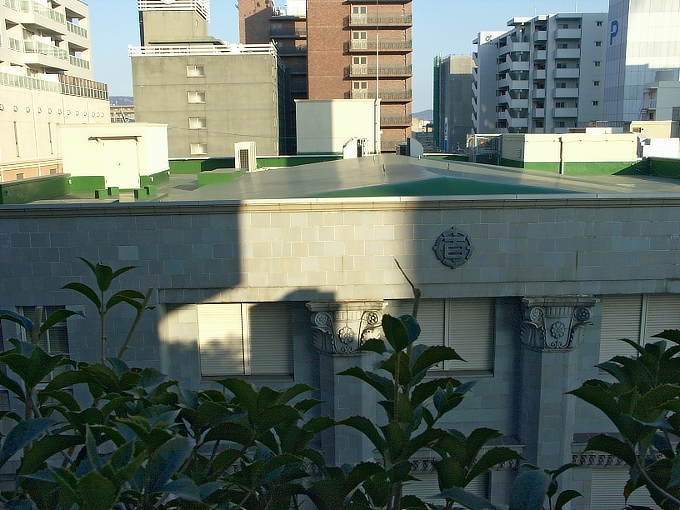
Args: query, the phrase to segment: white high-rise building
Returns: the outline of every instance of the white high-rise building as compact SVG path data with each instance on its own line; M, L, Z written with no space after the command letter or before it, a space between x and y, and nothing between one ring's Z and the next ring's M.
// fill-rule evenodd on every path
M530 17L517 17L507 22L511 29L498 35L493 32L482 32L473 43L478 45L474 57L477 68L473 85L473 122L476 133L505 132L524 132L535 133L564 132L603 118L604 77L607 28L606 13L563 13Z
M680 69L680 0L610 0L607 32L606 79L604 119L611 121L630 121L644 118L643 92L645 84L655 81L655 71L669 69Z
M61 171L59 139L56 125L80 123L110 123L110 113L107 88L105 84L93 81L88 6L80 0L4 0L0 5L0 42L0 181L5 181L52 173Z

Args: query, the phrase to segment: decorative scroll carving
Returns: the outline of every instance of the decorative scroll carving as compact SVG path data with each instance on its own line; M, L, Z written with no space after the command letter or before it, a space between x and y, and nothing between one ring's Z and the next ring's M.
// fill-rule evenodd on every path
M313 302L307 303L307 307L313 313L311 318L315 348L324 354L343 355L352 355L358 347L368 340L382 337L382 311L387 303L383 301L350 301L348 302Z
M523 319L521 327L521 341L525 347L541 350L545 349L568 350L582 341L586 326L590 325L591 309L598 301L594 298L583 296L565 296L557 297L523 298Z

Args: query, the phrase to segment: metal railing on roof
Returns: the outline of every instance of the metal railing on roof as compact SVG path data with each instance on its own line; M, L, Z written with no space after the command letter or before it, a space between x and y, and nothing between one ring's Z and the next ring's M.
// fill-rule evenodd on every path
M275 45L271 44L250 44L246 45L238 44L208 45L174 45L152 46L128 46L128 56L132 57L143 56L164 56L187 55L218 55L267 54L276 55L277 51Z
M183 11L196 11L204 17L208 23L210 21L210 5L209 0L176 0L169 2L162 0L138 0L138 11L145 11L166 10Z

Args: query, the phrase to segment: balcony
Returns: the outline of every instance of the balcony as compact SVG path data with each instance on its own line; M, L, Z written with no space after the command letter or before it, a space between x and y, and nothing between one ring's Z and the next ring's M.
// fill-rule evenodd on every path
M554 70L554 78L573 78L577 79L580 75L580 68L558 68Z
M390 91L380 90L379 97L382 102L403 103L412 101L412 90L397 91ZM361 90L353 90L347 95L351 99L370 99L374 100L376 95L375 91Z
M90 68L90 62L80 57L75 56L73 55L69 55L69 60L72 65L80 68L89 70Z
M509 42L505 48L510 52L530 52L530 43L528 42L528 38L525 37L521 42L519 39L515 40L515 38L510 38ZM505 53L505 51L502 52Z
M377 41L371 41L359 39L349 41L349 52L366 53L374 53L377 51L384 53L410 53L412 50L412 40L389 40L385 41L381 40Z
M283 38L302 39L307 38L307 32L306 28L280 27L270 27L270 37L279 39Z
M545 80L547 76L547 73L545 69L537 69L533 71L533 76L534 80Z
M543 108L534 108L532 111L532 117L537 118L544 118L545 116L545 109Z
M572 108L553 108L553 118L574 118L578 117L578 108Z
M533 54L534 56L534 60L539 61L543 61L547 59L547 50L535 50Z
M61 32L66 24L66 18L64 14L53 9L44 4L29 0L21 0L19 3L19 10L22 14L20 19L22 24L29 25L36 25ZM9 1L9 8L17 9L12 5L16 3Z
M579 59L581 54L580 52L580 48L559 48L554 51L554 59Z
M511 61L510 66L510 71L528 71L530 67L530 63L527 61Z
M87 38L88 34L87 30L69 21L66 22L67 29L69 32L84 38Z
M509 80L510 86L509 84L510 89L517 90L528 90L529 88L529 84L528 80L516 79L509 78Z
M533 98L540 99L544 99L546 96L546 92L544 88L542 89L533 89Z
M375 77L377 74L380 78L395 77L403 78L412 76L412 66L381 66L378 68L376 74L376 67L360 64L356 64L345 68L345 77Z
M31 90L37 90L53 92L82 97L107 100L108 98L108 92L106 84L89 80L61 74L58 75L58 81L51 81L25 76L4 73L0 73L0 84L6 86L21 88Z
M407 28L412 26L412 15L399 16L393 15L355 14L351 14L348 20L348 26L353 27L402 27Z
M547 41L548 38L546 30L540 31L539 32L538 30L534 32L534 41Z
M554 31L554 36L556 40L565 39L581 39L581 29L573 28L575 29L558 29Z
M579 87L566 87L564 88L557 88L553 89L553 98L577 98L579 95Z
M308 65L302 64L288 64L287 63L286 68L291 74L292 75L306 75L308 71L307 66Z
M381 127L407 127L411 126L412 122L412 115L406 115L402 116L380 116L380 123Z
M277 53L281 56L303 56L307 54L307 45L299 46L276 44Z
M501 72L505 72L509 70L511 65L511 63L509 59L502 59L498 64L498 71Z

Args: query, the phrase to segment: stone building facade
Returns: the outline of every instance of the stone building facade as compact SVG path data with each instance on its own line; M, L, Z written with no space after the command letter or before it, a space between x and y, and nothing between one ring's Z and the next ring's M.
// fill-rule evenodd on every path
M332 198L189 201L129 204L52 204L0 207L0 308L23 310L39 305L75 307L91 318L68 319L68 349L75 360L96 361L100 356L94 313L74 292L60 288L72 280L90 283L87 267L76 257L137 268L121 277L122 288L153 289L153 310L141 322L126 361L159 368L188 387L207 387L215 377L238 375L254 383L280 386L302 381L315 387L325 403L321 412L338 419L357 414L379 421L375 395L361 383L336 375L351 365L372 366L373 358L353 352L360 341L378 334L381 314L410 311L411 289L395 264L395 258L422 292L420 319L424 343L452 345L467 360L442 367L440 372L477 383L449 424L465 433L484 425L504 432L504 443L521 451L528 461L552 469L572 460L580 465L561 483L585 494L571 505L575 509L622 508L621 490L628 473L613 458L582 453L589 433L615 430L603 415L565 392L601 375L595 365L615 353L626 352L616 340L624 336L644 342L664 328L680 326L680 264L680 195L676 190L657 195L574 193L563 194L491 195L452 197ZM370 443L346 428L336 428L319 439L327 459L339 465L374 457ZM498 502L504 501L516 466L506 466L481 479L476 490ZM123 310L112 317L107 356L116 354L132 316ZM436 493L427 452L418 462L423 485L410 489L428 496ZM13 324L2 322L3 338L17 336Z

